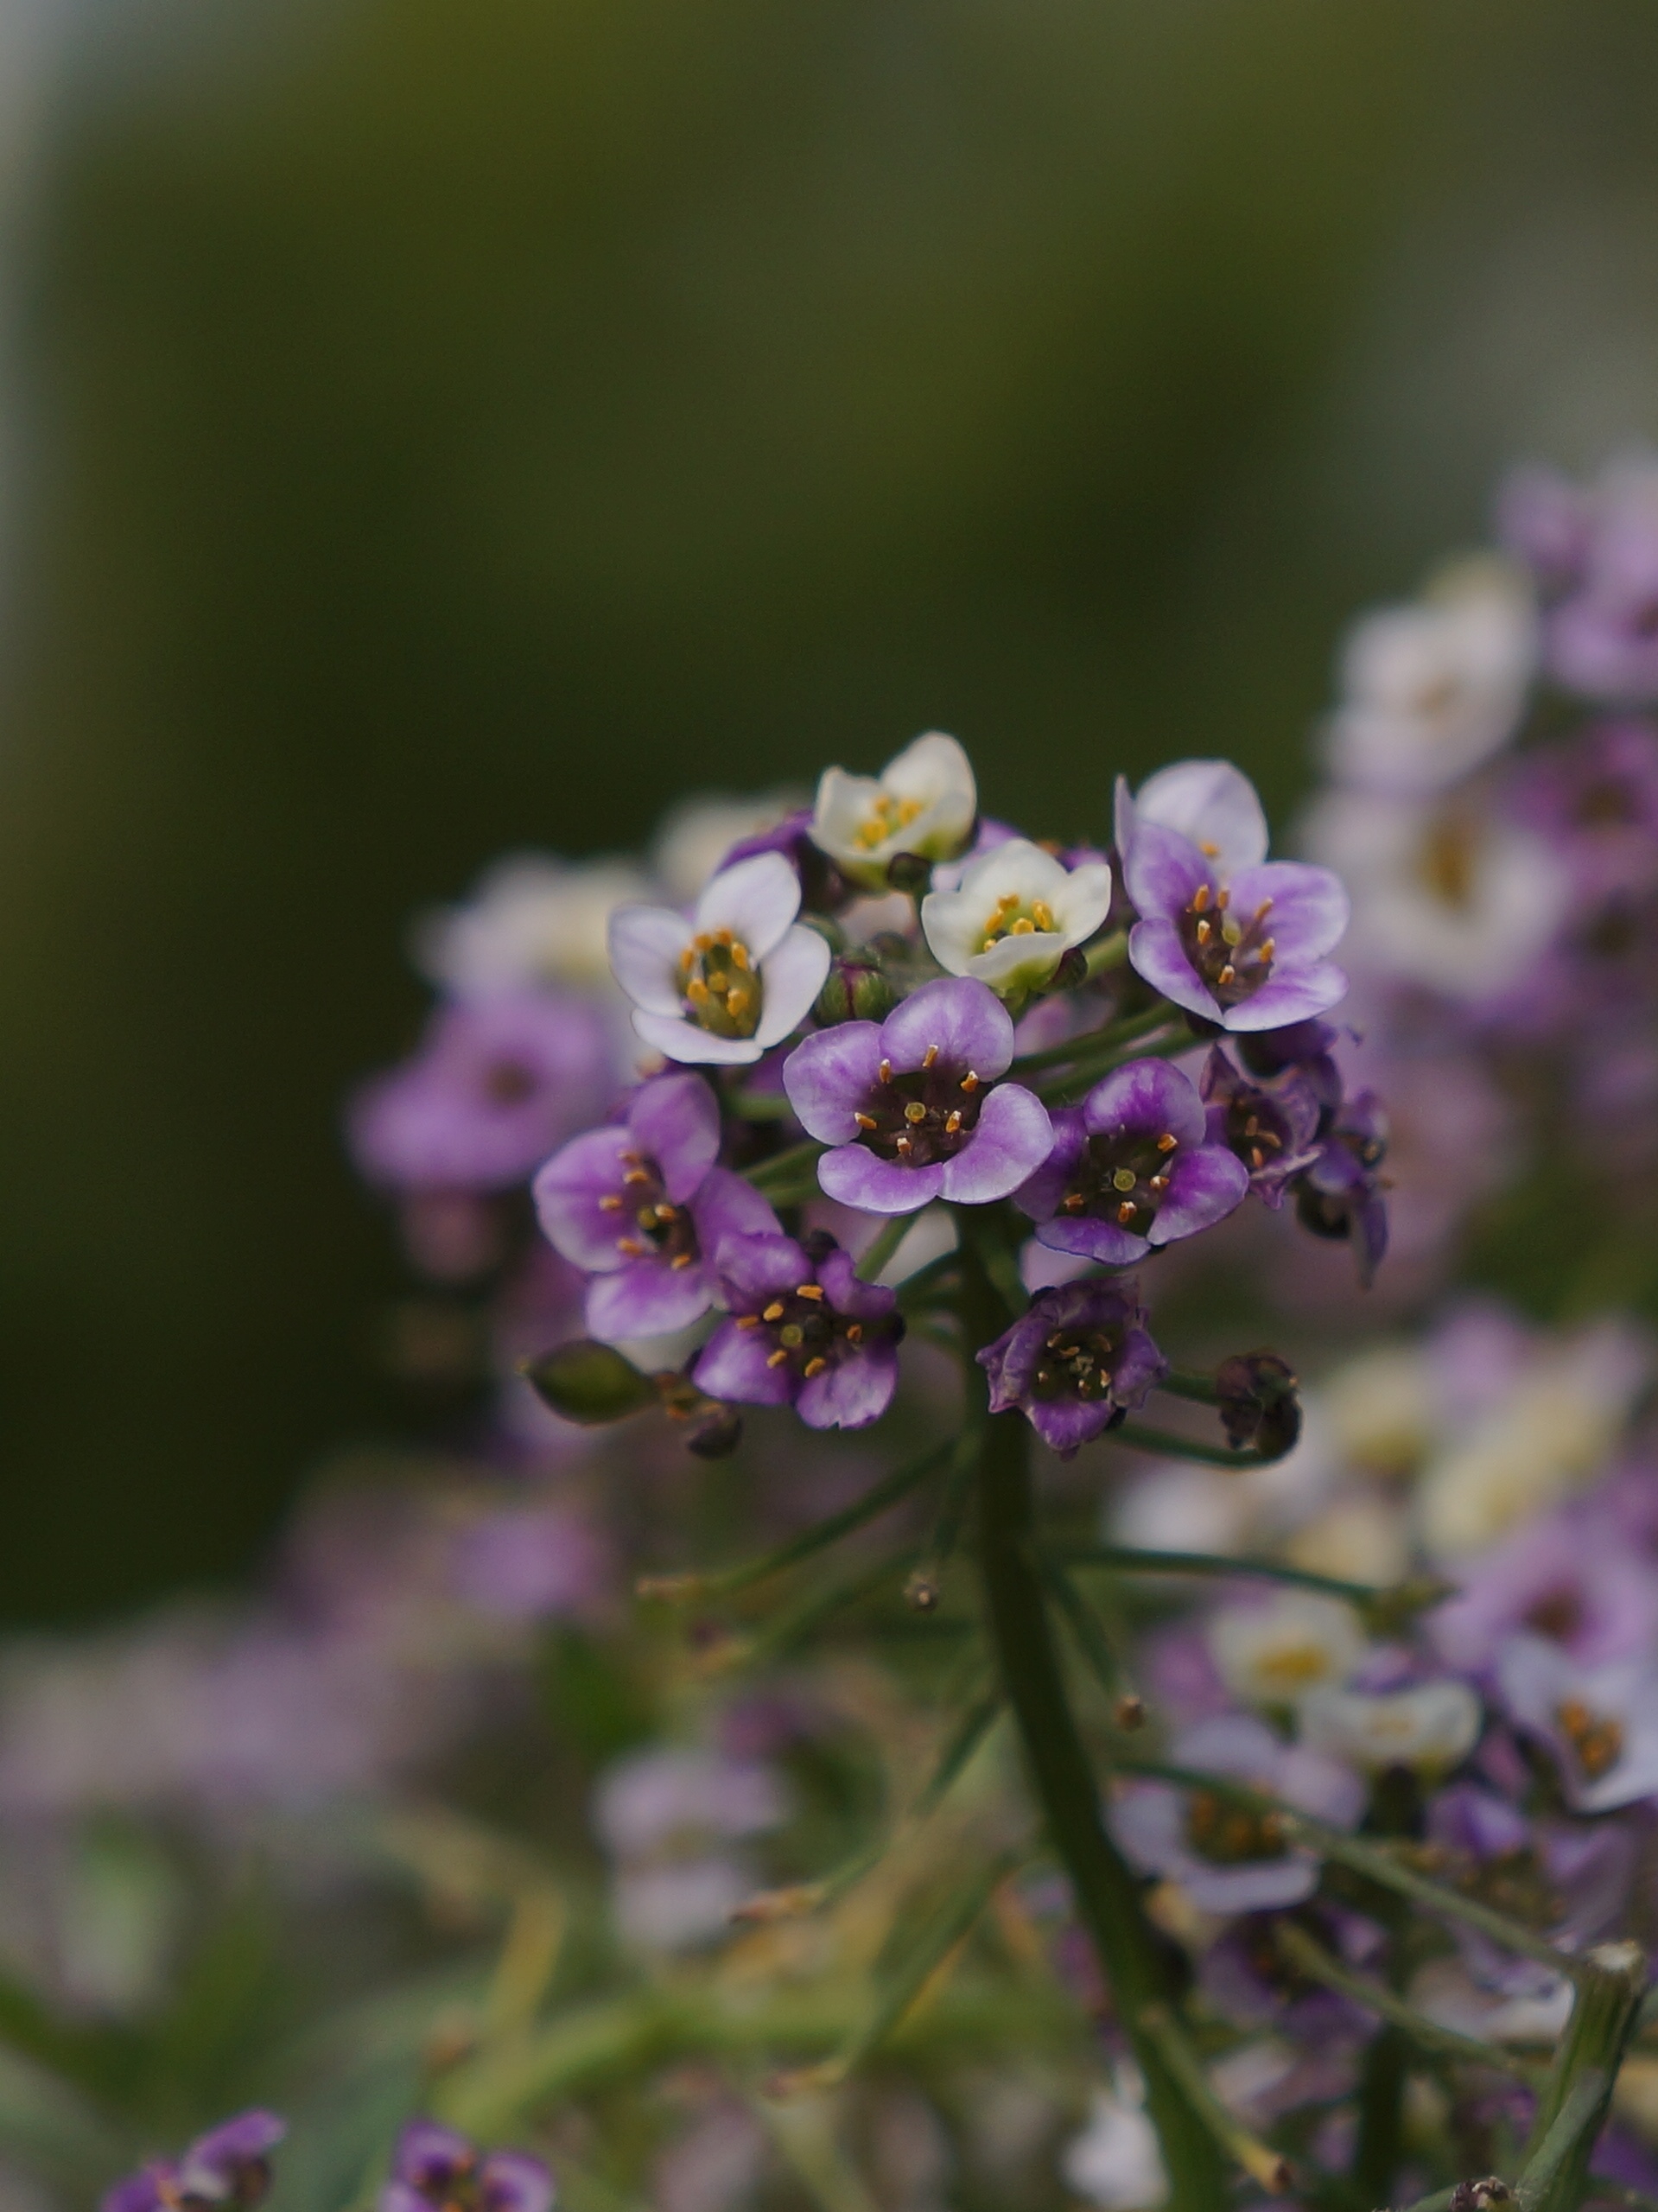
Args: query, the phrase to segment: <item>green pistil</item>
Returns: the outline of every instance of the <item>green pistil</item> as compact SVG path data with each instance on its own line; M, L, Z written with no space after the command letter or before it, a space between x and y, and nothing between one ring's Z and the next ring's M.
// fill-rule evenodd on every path
M699 933L680 959L680 981L689 1018L711 1034L730 1039L751 1039L759 1026L763 1001L762 981L745 944L727 929L713 933Z

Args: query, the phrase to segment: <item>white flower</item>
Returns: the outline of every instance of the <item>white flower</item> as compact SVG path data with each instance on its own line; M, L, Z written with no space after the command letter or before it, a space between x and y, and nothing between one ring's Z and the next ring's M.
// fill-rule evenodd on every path
M1120 2076L1115 2094L1101 2089L1094 2094L1088 2126L1067 2145L1061 2157L1061 2171L1066 2184L1103 2212L1149 2212L1168 2202L1169 2183L1155 2131L1130 2080Z
M716 875L702 893L690 923L672 908L636 905L621 907L610 918L609 944L612 970L635 1007L632 1024L640 1037L675 1062L749 1064L791 1033L809 1012L827 976L831 954L824 938L795 920L802 894L794 870L781 855L768 852L752 856Z
M647 881L632 864L615 858L570 864L535 853L508 856L485 874L472 900L457 906L434 910L416 919L411 937L416 964L430 981L458 999L473 1000L553 982L590 988L611 982L607 930L611 912L619 905L644 896Z
M1359 1665L1365 1642L1352 1609L1340 1601L1298 1591L1285 1591L1266 1605L1230 1606L1217 1614L1209 1624L1209 1643L1216 1664L1227 1687L1243 1702L1270 1707L1294 1706L1317 1688L1343 1685Z
M1568 1975L1540 1972L1535 1984L1514 1995L1482 1989L1473 1982L1461 1957L1444 1957L1426 1963L1412 1979L1407 1997L1413 2008L1444 2026L1488 2043L1555 2044L1562 2035L1573 2008L1574 1987Z
M1461 1681L1443 1680L1388 1693L1369 1694L1325 1686L1307 1696L1299 1711L1301 1740L1310 1748L1372 1772L1399 1765L1432 1778L1458 1765L1479 1736L1482 1707L1474 1692Z
M1346 1362L1323 1382L1319 1395L1344 1459L1364 1473L1388 1478L1413 1473L1431 1448L1436 1430L1434 1378L1431 1358L1420 1347L1401 1344L1380 1345Z
M1268 826L1253 784L1234 764L1222 760L1193 760L1173 763L1157 772L1131 797L1126 779L1119 776L1115 785L1114 832L1119 856L1127 855L1136 826L1143 822L1175 831L1192 842L1213 863L1222 880L1264 861L1268 849Z
M673 899L688 901L696 897L737 843L774 828L804 803L804 795L781 790L750 798L711 794L685 800L669 810L658 828L651 851L656 873Z
M1286 1546L1286 1557L1297 1567L1339 1580L1386 1585L1402 1580L1411 1564L1408 1514L1401 1504L1368 1491L1356 1491L1336 1497L1321 1512L1296 1529Z
M1537 658L1537 625L1531 594L1523 578L1500 562L1482 560L1458 566L1415 605L1386 608L1365 617L1349 632L1341 659L1343 701L1328 724L1324 745L1336 779L1368 791L1401 796L1435 792L1458 780L1509 742L1521 718Z
M930 948L947 973L975 977L1007 996L1048 980L1066 950L1091 937L1103 921L1110 904L1113 880L1109 863L1088 861L1070 870L1042 848L1021 837L995 846L971 865L958 890L931 892L921 903L921 922Z
M1500 1399L1429 1462L1419 1486L1417 1507L1421 1538L1435 1560L1448 1563L1482 1551L1514 1527L1560 1501L1599 1470L1620 1433L1650 1367L1646 1344L1614 1322L1586 1330L1555 1351L1539 1350Z
M1352 900L1346 953L1355 969L1420 984L1456 997L1480 998L1515 985L1551 941L1564 915L1570 890L1566 871L1542 840L1480 808L1452 799L1430 804L1354 791L1327 793L1308 817L1306 843L1311 855L1343 876Z
M884 886L889 861L903 852L933 860L951 859L967 845L977 812L976 783L965 752L956 739L936 731L918 737L875 778L854 777L838 768L825 770L817 789L810 835L849 880L873 888Z

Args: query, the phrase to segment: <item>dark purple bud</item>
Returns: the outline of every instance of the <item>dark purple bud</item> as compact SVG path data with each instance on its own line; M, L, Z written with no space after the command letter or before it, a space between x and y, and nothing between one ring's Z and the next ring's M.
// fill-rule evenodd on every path
M911 853L900 853L893 855L888 865L887 879L890 888L913 897L920 897L931 888L934 862L922 855Z
M562 1344L525 1367L524 1372L544 1402L564 1419L585 1426L606 1425L629 1417L659 1402L657 1384L612 1345L590 1338L576 1338Z
M1496 2212L1496 2209L1515 2203L1515 2195L1502 2179L1493 2176L1483 2179L1464 2181L1456 2185L1450 2200L1449 2212Z
M1223 1362L1216 1375L1218 1411L1228 1441L1236 1450L1253 1446L1263 1459L1275 1459L1286 1455L1299 1440L1302 1421L1295 1374L1282 1358L1268 1351L1230 1357Z
M743 1420L734 1408L715 1401L707 1401L705 1410L693 1417L683 1439L688 1451L704 1459L716 1459L730 1456L740 1446L743 1433Z
M1311 1163L1295 1185L1298 1217L1303 1226L1322 1237L1351 1242L1362 1285L1369 1286L1387 1249L1388 1224L1382 1169L1387 1150L1388 1128L1385 1113L1375 1095L1366 1090L1344 1103Z

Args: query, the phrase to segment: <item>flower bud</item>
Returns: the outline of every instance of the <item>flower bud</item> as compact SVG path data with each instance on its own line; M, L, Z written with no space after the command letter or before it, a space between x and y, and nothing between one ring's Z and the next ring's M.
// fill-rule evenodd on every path
M887 866L887 885L890 889L919 898L931 887L933 862L923 855L909 852L901 852L893 855Z
M1283 1359L1269 1351L1232 1356L1222 1363L1216 1375L1218 1411L1229 1443L1237 1450L1253 1445L1261 1458L1274 1460L1286 1455L1298 1441L1302 1421L1295 1375Z
M581 1338L567 1342L524 1368L524 1372L545 1403L564 1419L585 1426L599 1426L621 1420L658 1402L657 1385L611 1344Z
M853 954L835 959L814 1008L816 1020L826 1027L854 1020L883 1021L897 1002L894 992L877 963Z
M692 1419L683 1438L687 1449L700 1459L715 1459L730 1456L740 1446L743 1433L743 1418L732 1408L716 1401L707 1401L707 1409Z

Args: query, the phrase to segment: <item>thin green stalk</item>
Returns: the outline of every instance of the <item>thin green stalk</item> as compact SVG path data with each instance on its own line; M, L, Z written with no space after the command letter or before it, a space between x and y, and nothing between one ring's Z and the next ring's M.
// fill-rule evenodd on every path
M1546 2069L1503 2050L1444 2026L1416 2011L1394 1993L1343 1967L1307 1930L1287 1918L1277 1923L1276 1938L1279 1948L1300 1973L1344 1996L1391 2024L1424 2050L1451 2059L1483 2066L1535 2082Z
M727 1596L753 1586L811 1557L880 1516L917 1488L956 1447L955 1440L936 1446L876 1484L861 1497L766 1554L726 1568L695 1573L640 1577L634 1586L637 1597L676 1603Z
M1582 2196L1589 2159L1613 2086L1616 2072L1591 2065L1579 2070L1553 2120L1521 2174L1515 2192L1521 2212L1575 2212Z
M956 1269L960 1257L955 1249L943 1254L906 1278L896 1289L899 1311L909 1313L924 1303Z
M1134 1058L1176 1057L1191 1051L1197 1041L1184 1025L1164 1034L1157 1034L1122 1045L1116 1050L1082 1062L1061 1072L1035 1078L1031 1086L1040 1098L1053 1103L1068 1103L1071 1094L1084 1092L1112 1071Z
M918 1554L912 1545L825 1588L808 1594L797 1605L769 1622L750 1638L736 1640L722 1659L726 1669L747 1669L775 1660L807 1640L825 1620L891 1582L896 1594L905 1570L912 1566Z
M1137 1883L1103 1827L1097 1787L1066 1695L1032 1553L1034 1509L1027 1454L1028 1426L1020 1414L988 1416L980 1473L981 1560L990 1631L1050 1840L1072 1883L1077 1904L1146 2080L1148 2112L1158 2132L1175 2202L1185 2212L1223 2212L1229 2200L1224 2163L1140 2016L1147 2007L1167 2003L1173 1994L1165 1949L1142 1912ZM966 1249L963 1314L969 1344L987 1344L1007 1325L1007 1310L972 1245ZM968 1369L969 1389L985 1388L976 1369Z
M1176 1009L1161 1001L1157 1005L1137 1014L1122 1017L1105 1026L1060 1043L1017 1057L1009 1072L1019 1081L1035 1072L1090 1058L1127 1044L1178 1018Z
M1220 1393L1214 1377L1204 1373L1172 1369L1155 1387L1161 1392L1209 1407L1217 1406L1220 1402Z
M1288 2161L1245 2127L1216 2094L1200 2058L1187 2040L1168 2006L1156 2004L1142 2010L1140 2025L1179 2084L1188 2103L1224 2157L1240 2166L1271 2195L1281 2195L1289 2189L1293 2177ZM1185 2201L1176 2191L1175 2202L1184 2209Z
M726 1093L724 1102L728 1109L742 1119L754 1122L767 1122L785 1119L792 1110L786 1095L781 1092L767 1092L736 1088Z
M1572 2013L1550 2075L1540 2094L1530 2145L1518 2186L1524 2212L1574 2212L1586 2183L1589 2162L1646 1988L1648 1961L1642 1949L1632 1942L1599 1945L1585 1954Z
M1144 1704L1130 1682L1121 1659L1103 1622L1076 1588L1064 1569L1054 1559L1045 1556L1042 1560L1043 1582L1063 1616L1072 1639L1095 1678L1112 1705L1114 1724L1121 1729L1137 1726L1144 1718Z
M816 1190L816 1163L827 1147L814 1140L806 1140L744 1170L746 1178L760 1192L778 1199L798 1185L808 1192Z
M1374 1632L1393 1631L1411 1617L1454 1593L1455 1586L1431 1578L1418 1578L1394 1586L1369 1586L1330 1577L1274 1560L1253 1557L1141 1549L1137 1548L1097 1544L1066 1549L1062 1556L1071 1567L1094 1567L1121 1573L1184 1574L1202 1577L1259 1579L1318 1592L1348 1602L1363 1615Z
M910 1603L919 1611L935 1611L942 1599L943 1574L956 1546L969 1509L981 1450L981 1415L971 1406L966 1412L962 1433L956 1441L933 1528L905 1592Z
M1236 1448L1223 1445L1210 1446L1137 1422L1126 1421L1106 1433L1109 1440L1162 1456L1174 1457L1232 1470L1273 1464L1286 1455L1283 1452L1263 1452L1253 1446Z
M856 1263L855 1271L859 1280L873 1283L893 1256L916 1224L913 1214L893 1217L878 1231Z

